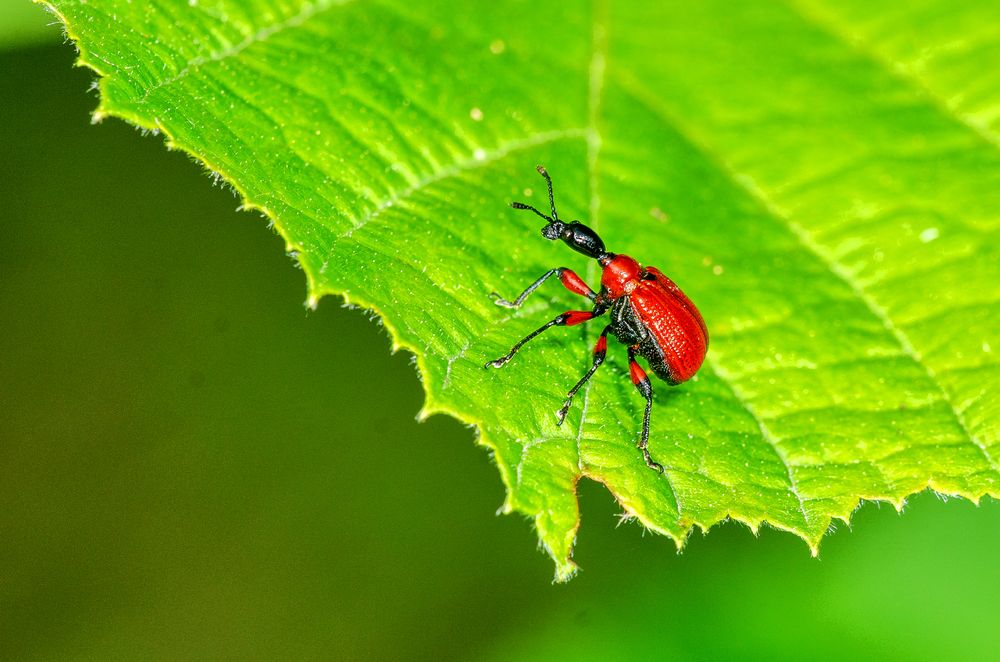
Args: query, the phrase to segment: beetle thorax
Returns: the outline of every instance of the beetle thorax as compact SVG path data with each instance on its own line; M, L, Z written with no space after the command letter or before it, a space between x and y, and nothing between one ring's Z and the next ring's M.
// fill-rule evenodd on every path
M613 300L629 294L638 286L642 270L638 262L632 258L625 255L616 255L603 264L602 285Z

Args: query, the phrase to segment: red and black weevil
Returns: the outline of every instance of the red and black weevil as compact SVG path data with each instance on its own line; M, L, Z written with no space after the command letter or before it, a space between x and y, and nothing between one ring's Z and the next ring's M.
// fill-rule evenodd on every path
M610 312L610 322L602 331L595 346L592 366L568 392L566 401L557 414L559 426L563 423L575 395L592 376L605 359L609 332L628 348L629 365L632 382L646 401L639 446L648 467L662 473L664 467L653 460L648 450L649 425L652 402L652 389L649 378L636 361L636 354L645 358L656 375L672 386L690 379L701 366L708 348L708 332L702 317L694 305L673 282L654 267L642 267L633 257L607 252L603 242L594 230L577 221L567 223L560 220L556 211L551 178L543 166L536 168L546 180L552 216L542 213L533 206L518 202L511 203L512 208L530 210L548 222L541 231L546 240L561 240L578 252L597 260L603 269L600 292L596 293L573 271L564 267L549 270L528 287L513 301L504 300L496 292L490 293L498 306L518 308L528 296L552 276L558 276L565 287L572 292L586 297L594 303L591 311L570 310L559 315L516 343L506 355L486 363L484 367L499 368L508 362L524 344L553 326L574 326Z

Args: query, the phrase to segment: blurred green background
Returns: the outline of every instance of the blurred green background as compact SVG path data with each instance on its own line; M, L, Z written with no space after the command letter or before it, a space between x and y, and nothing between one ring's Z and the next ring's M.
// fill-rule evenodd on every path
M804 542L768 529L757 540L742 526L729 523L693 540L684 554L631 524L615 529L617 508L605 490L588 482L581 486L583 521L576 557L584 571L568 585L551 585L553 568L525 520L493 516L503 497L500 478L470 429L444 416L415 423L423 394L409 355L389 355L389 338L363 314L326 298L315 313L304 310L305 282L263 219L234 211L238 203L228 190L212 186L196 164L114 119L92 127L91 72L73 68L74 52L43 12L22 2L0 9L0 144L3 156L0 240L0 343L0 659L590 659L681 658L985 660L1000 658L1000 506L988 499L981 507L924 494L911 500L903 517L887 506L868 505L825 541L820 559L810 559Z

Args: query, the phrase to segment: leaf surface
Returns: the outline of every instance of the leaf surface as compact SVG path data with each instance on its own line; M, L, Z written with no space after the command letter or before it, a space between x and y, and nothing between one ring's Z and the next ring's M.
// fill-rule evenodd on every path
M509 491L503 509L531 516L561 580L571 576L579 517L575 489L581 476L606 484L628 516L682 544L690 532L733 517L755 529L763 522L798 534L815 550L834 517L846 521L862 499L901 503L922 488L973 498L1000 494L1000 377L997 287L1000 277L1000 155L997 148L999 68L976 66L983 53L997 53L998 34L988 4L932 2L906 13L890 3L654 3L433 3L301 1L90 2L52 1L86 63L101 75L99 116L113 115L158 132L216 172L273 221L307 275L310 304L329 293L378 312L398 346L414 351L427 394L424 415L442 411L477 425ZM563 427L554 418L566 391L587 369L600 323L546 332L499 372L482 365L557 313L587 304L549 282L517 312L495 307L486 294L494 289L511 298L550 267L568 266L598 285L598 265L538 236L538 218L506 207L511 198L545 205L536 162L552 172L562 217L582 219L601 233L609 249L661 268L699 305L713 337L707 363L695 379L674 389L657 382L650 449L667 470L663 477L647 469L635 447L643 402L628 380L624 348L611 344L608 362L582 392Z

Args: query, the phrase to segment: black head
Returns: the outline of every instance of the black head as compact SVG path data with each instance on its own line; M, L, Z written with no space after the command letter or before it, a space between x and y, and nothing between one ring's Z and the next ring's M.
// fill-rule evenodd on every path
M593 229L577 221L566 223L560 220L555 208L552 181L545 168L540 165L536 167L547 183L552 216L544 214L532 206L518 202L512 202L511 206L516 209L527 209L546 220L547 224L541 230L543 236L550 240L560 239L573 249L591 258L599 259L606 254L604 243Z

